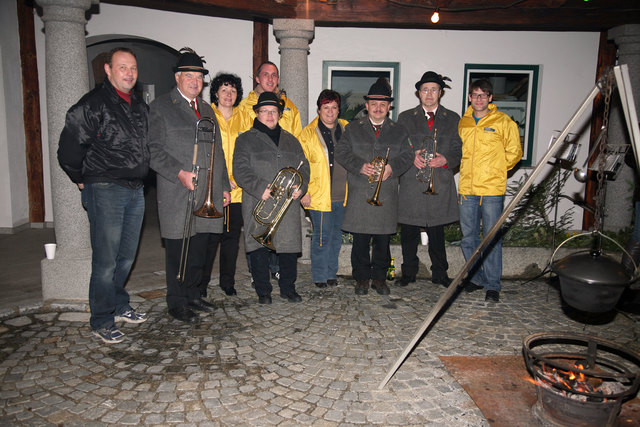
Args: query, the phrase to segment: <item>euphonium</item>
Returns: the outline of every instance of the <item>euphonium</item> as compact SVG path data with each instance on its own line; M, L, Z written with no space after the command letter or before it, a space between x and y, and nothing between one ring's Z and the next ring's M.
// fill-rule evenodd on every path
M252 235L260 244L274 251L273 238L293 199L293 193L303 185L303 179L298 169L302 166L303 162L301 161L297 168L287 167L280 170L269 186L270 192L270 197L266 200L260 200L253 210L253 218L260 224L266 226L264 232L260 234Z
M388 161L390 147L388 147L385 158L383 159L378 155L371 163L375 169L374 173L369 177L369 183L374 183L377 179L377 184L376 189L372 197L366 201L371 205L376 206L380 206L383 204L379 199L379 194L384 173L384 171ZM375 178L371 179L375 176Z
M428 166L429 161L435 158L437 150L437 138L436 140L437 129L435 129L433 137L433 145L431 148L429 143L431 139L430 137L425 137L424 144L425 148L423 148L421 155L426 163L425 167L419 170L416 174L416 179L419 181L427 184L427 189L422 194L436 195L435 186L435 168Z
M194 214L195 215L208 218L217 218L223 215L214 208L212 200L213 186L213 169L216 127L214 122L211 118L203 117L196 122L192 166L191 172L195 174L193 181L194 186L194 190L190 191L188 197L183 231L183 235L180 258L177 277L178 281L183 282L185 277ZM198 177L200 168L197 164L198 142L207 142L211 143L211 147L210 162L208 174L207 193L206 199L201 208L194 210L196 192L198 185ZM200 136L201 134L205 135L211 133L210 139ZM210 124L210 127L200 126L205 122Z

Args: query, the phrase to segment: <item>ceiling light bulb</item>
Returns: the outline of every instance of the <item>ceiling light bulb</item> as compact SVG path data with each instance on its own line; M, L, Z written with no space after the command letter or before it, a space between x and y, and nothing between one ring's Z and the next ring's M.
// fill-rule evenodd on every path
M436 9L432 15L431 18L431 22L435 24L438 23L440 18L439 13L439 9Z

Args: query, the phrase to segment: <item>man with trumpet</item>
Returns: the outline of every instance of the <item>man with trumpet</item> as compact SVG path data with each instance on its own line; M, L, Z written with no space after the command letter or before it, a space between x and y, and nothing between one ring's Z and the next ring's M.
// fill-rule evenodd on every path
M385 281L388 268L391 260L389 243L391 235L396 233L398 204L398 177L409 168L414 157L410 145L406 129L391 120L388 116L393 99L390 85L386 79L380 78L370 88L368 94L364 96L367 116L349 123L335 150L335 160L347 170L347 199L342 229L353 234L353 243L351 257L353 279L356 281L355 291L356 295L367 295L370 284L378 294L385 295L391 293Z
M223 228L223 218L193 216L193 211L203 205L206 199L210 198L219 211L230 202L230 186L217 122L212 107L199 96L203 86L203 78L209 72L203 66L203 60L191 49L185 48L179 58L175 71L176 88L152 102L150 109L149 143L151 155L151 168L157 172L157 196L161 235L165 241L166 259L167 303L170 316L183 322L196 323L199 317L194 311L213 312L214 306L201 298L202 289L201 278L208 258L214 258ZM198 141L196 126L201 118L210 118L214 128L209 142ZM213 169L208 168L213 155Z
M302 250L300 204L299 199L306 191L309 180L309 165L300 143L293 135L281 128L278 122L284 110L284 102L273 92L262 92L254 108L256 117L252 128L238 136L233 159L234 179L243 190L242 197L242 210L244 225L245 246L251 265L251 272L260 304L271 304L272 286L270 282L269 263L270 254L276 252L280 271L278 281L281 297L291 302L298 302L302 300L294 287L297 276L297 256ZM266 207L265 211L256 208L257 205ZM268 238L261 235L274 236Z
M444 82L451 80L432 71L427 71L415 85L420 105L401 113L398 119L398 124L402 125L408 130L415 155L413 165L407 172L400 177L398 221L401 227L402 275L398 284L405 286L416 281L419 265L417 249L420 238L420 227L425 227L428 238L428 250L431 261L431 283L447 286L452 282L447 273L448 265L445 248L444 225L459 220L459 213L454 175L460 164L462 142L458 134L457 128L460 116L440 105L440 100L444 93L444 89L450 87Z

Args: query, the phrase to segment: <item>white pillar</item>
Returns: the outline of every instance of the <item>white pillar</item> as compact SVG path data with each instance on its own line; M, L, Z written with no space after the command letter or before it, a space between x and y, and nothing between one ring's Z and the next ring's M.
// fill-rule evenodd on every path
M66 111L89 90L89 85L85 35L85 14L92 4L97 4L99 0L37 0L38 5L42 6L45 36L45 46L49 156L55 233L58 246L55 260L43 259L41 263L43 299L87 300L91 265L91 252L87 214L81 206L80 193L76 185L71 182L59 165L57 159L57 151L60 134L64 125Z

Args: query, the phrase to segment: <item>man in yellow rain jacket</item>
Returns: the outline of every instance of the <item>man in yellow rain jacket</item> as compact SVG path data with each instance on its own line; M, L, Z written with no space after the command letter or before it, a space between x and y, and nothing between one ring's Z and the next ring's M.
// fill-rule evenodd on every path
M290 133L297 138L300 136L302 130L299 112L297 108L291 100L287 98L283 91L278 87L279 81L279 73L278 69L274 63L267 61L260 65L257 70L255 78L257 85L255 89L249 93L247 97L241 101L239 107L250 117L251 121L250 128L253 124L253 121L256 117L253 107L258 101L259 95L264 92L271 92L279 96L285 103L283 114L279 122L280 127Z
M465 260L469 258L480 244L481 220L484 233L488 232L497 221L502 212L506 190L507 172L519 162L522 156L522 146L517 124L505 114L499 111L493 102L493 85L487 80L481 79L470 83L469 98L470 105L459 123L458 131L463 144L458 188L460 212L460 223L463 236L461 245ZM485 293L485 301L498 302L501 288L500 281L502 270L502 239L499 232L469 272L469 280L465 288L468 293L484 287Z

